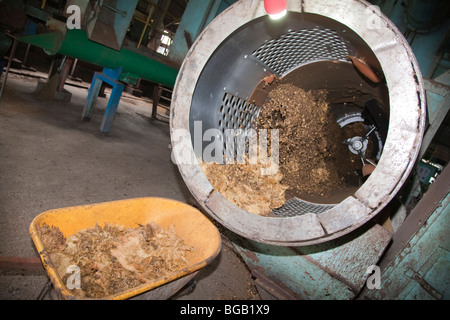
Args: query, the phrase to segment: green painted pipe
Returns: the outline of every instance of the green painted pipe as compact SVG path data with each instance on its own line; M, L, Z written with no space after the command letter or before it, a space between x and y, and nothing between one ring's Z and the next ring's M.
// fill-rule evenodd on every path
M114 69L122 67L123 72L129 72L137 75L144 79L173 88L178 74L178 70L170 66L127 49L122 49L118 51L89 40L85 31L83 30L72 29L67 31L65 37L60 32L56 32L22 37L18 40L43 48L48 55L61 54L107 68Z

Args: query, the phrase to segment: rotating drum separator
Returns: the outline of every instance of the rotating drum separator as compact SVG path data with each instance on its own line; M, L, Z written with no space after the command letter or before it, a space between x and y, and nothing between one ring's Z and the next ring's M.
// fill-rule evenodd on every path
M367 2L360 0L294 0L288 1L287 15L279 21L272 21L265 12L263 1L242 0L231 6L210 23L193 44L185 59L178 75L172 98L170 123L173 161L177 164L185 183L195 198L211 216L227 228L243 237L263 243L281 246L301 246L321 243L341 237L367 223L390 202L405 182L414 166L420 148L425 125L426 105L422 77L416 60L406 40L392 22ZM375 139L380 146L375 170L363 184L335 203L312 203L296 198L288 199L285 205L268 216L255 215L237 207L216 191L195 160L200 155L194 146L194 126L200 120L202 133L212 128L222 131L240 127L249 128L251 121L245 121L244 113L252 119L257 118L260 105L255 100L255 94L262 79L273 74L278 78L289 79L304 90L327 89L329 102L340 116L337 121L341 126L364 117L368 113L372 113L373 127L377 128ZM360 150L364 145L364 139L348 140L350 151ZM369 65L376 75L375 80L369 72L364 72L364 65ZM346 99L342 100L342 92L351 92ZM369 110L374 100L377 112ZM346 109L349 105L355 106L354 111Z

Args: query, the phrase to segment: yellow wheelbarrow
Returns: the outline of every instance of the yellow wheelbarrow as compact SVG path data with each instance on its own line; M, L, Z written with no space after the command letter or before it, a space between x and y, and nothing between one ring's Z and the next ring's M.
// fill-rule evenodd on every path
M81 230L107 224L120 225L126 228L133 228L153 222L165 229L173 226L177 236L184 241L185 245L190 246L194 250L186 252L187 266L163 278L152 280L142 285L114 295L104 297L104 299L122 300L131 298L136 299L168 299L192 279L199 270L214 260L221 250L221 238L217 229L200 211L189 205L169 199L147 197L64 208L57 209L44 212L37 216L32 222L29 229L30 234L54 288L61 299L87 299L76 296L72 290L68 289L57 272L56 267L50 257L39 236L38 230L44 223L50 226L58 227L66 238Z

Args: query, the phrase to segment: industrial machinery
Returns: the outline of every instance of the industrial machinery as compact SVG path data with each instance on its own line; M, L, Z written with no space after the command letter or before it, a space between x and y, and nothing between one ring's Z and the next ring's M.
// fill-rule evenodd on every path
M136 37L138 48L124 47L123 40L137 1L106 1L68 1L67 5L78 4L82 10L81 29L67 29L65 24L51 21L52 32L20 37L21 41L44 48L50 54L62 54L105 67L104 71L95 75L82 117L88 120L103 80L112 85L115 91L101 127L102 132L108 132L123 89L123 80L141 77L170 88L174 86L170 108L170 124L172 157L192 195L208 214L226 228L225 232L252 272L260 289L272 297L283 299L317 299L450 298L448 277L450 244L447 238L450 171L448 167L436 178L436 166L426 166L420 161L449 109L450 75L443 59L449 50L442 38L448 37L448 30L438 31L428 38L424 36L437 28L448 29L448 21L443 24L448 7L447 1L400 1L328 0L288 0L284 18L272 20L262 0L219 1L190 0L180 23L168 56L174 64L169 64L145 55L138 49L146 30ZM284 205L267 216L256 215L237 207L214 188L197 161L215 138L223 147L224 156L233 151L234 138L226 139L227 129L251 129L272 87L270 79L291 83L305 90L327 90L329 104L339 127L343 129L356 123L364 124L364 132L344 140L349 153L357 155L362 164L371 164L376 168L363 183L317 201L296 197L289 198ZM405 206L419 191L422 180L428 182L437 179L428 188L433 192L406 217ZM362 290L373 270L382 279L366 291ZM440 53L439 59L423 50L431 47ZM420 180L415 174L417 162L421 163ZM219 136L204 138L211 129ZM115 36L106 38L101 36L103 31ZM446 7L439 12L439 5ZM196 145L198 135L201 143Z
M20 2L21 8L28 15L41 21L41 27L30 34L24 33L16 36L15 43L19 41L42 48L49 56L61 55L66 57L64 65L61 65L61 74L67 76L68 70L79 60L103 67L105 72L98 72L94 77L82 119L89 120L95 105L95 101L104 82L114 87L101 127L101 133L109 133L119 101L126 84L136 86L141 78L155 85L153 101L159 101L163 91L168 92L173 88L180 64L193 41L204 27L219 13L235 1L211 0L207 4L203 1L191 0L188 6L184 3L184 13L182 19L167 13L170 5L181 6L174 1L166 0L140 1L136 0L99 0L95 1L83 0L70 0L68 1L59 1L60 10L56 12L46 12ZM178 31L170 40L171 49L167 57L167 52L163 55L156 51L168 45L160 42L167 29ZM10 45L13 40L0 31L1 37ZM7 0L6 8L19 6ZM65 77L61 78L59 88L61 92L65 81ZM166 94L165 99L170 101L170 94ZM45 7L46 1L42 1L41 9ZM167 23L169 15L173 20ZM24 18L25 13L19 11ZM155 112L158 104L153 107Z
M178 71L176 66L162 56L146 54L124 44L131 21L135 16L138 0L131 1L67 1L62 11L63 17L58 19L51 17L46 20L44 32L20 37L20 41L43 48L48 55L62 55L66 58L61 66L63 77L59 80L60 84L58 92L63 91L63 87L68 71L72 66L74 58L103 67L103 72L98 72L94 75L85 108L82 115L82 120L90 120L99 93L104 83L109 84L113 89L100 129L102 133L109 133L111 128L116 110L126 83L136 85L141 78L161 86L172 88ZM150 20L158 4L152 2L149 6L148 18L142 32L138 47L142 41ZM152 17L160 23L165 15L161 14L157 17ZM170 2L165 1L166 10Z
M47 55L64 57L60 67L60 77L55 99L70 100L70 93L62 89L69 71L74 69L78 60L102 67L103 71L95 74L82 119L89 120L100 90L105 82L114 88L101 127L101 133L109 133L115 113L123 90L139 84L141 79L154 85L154 111L152 117L156 118L156 110L161 97L169 101L163 105L167 110L170 102L170 92L174 85L179 66L193 40L204 27L220 12L229 5L221 0L213 0L206 7L204 1L192 0L186 9L186 3L165 0L141 1L104 0L100 1L79 0L61 1L57 3L58 9L52 8L46 9L46 1L42 1L42 6L37 8L31 4L9 1L2 2L2 17L12 16L12 19L2 18L10 30L14 24L10 21L24 25L33 32L23 32L19 30L10 35L5 34L1 28L0 33L2 40L2 52L8 50L13 42L10 61L14 56L18 41L28 43L27 55L30 45L43 48ZM182 18L168 13L170 7L176 7L179 12L181 7L185 11ZM167 56L167 43L162 43L162 37L167 33L167 40L171 47L170 56ZM47 84L39 82L37 91L41 91ZM52 64L48 81L55 72ZM175 13L181 15L184 11ZM177 35L173 30L179 30ZM164 48L162 53L157 51Z
M267 16L263 1L242 0L230 7L213 21L200 35L185 58L176 82L171 109L171 133L174 159L188 188L206 212L228 229L237 249L250 267L262 287L275 296L283 298L350 299L358 296L368 276L390 243L394 230L381 227L380 212L389 211L388 204L395 203L395 196L402 188L416 164L426 126L426 96L420 68L408 42L394 24L376 7L362 0L329 1L325 0L287 1L287 16L275 22ZM337 116L337 121L341 127L354 122L366 122L366 134L346 140L350 152L360 155L364 164L367 141L370 136L376 146L376 168L366 181L356 190L350 190L334 204L324 200L314 203L295 197L288 200L282 208L273 211L269 216L254 215L236 206L215 189L199 165L205 149L213 137L204 138L199 148L195 138L200 128L200 138L210 129L220 132L215 138L224 143L224 154L234 141L225 137L228 129L251 129L267 94L260 89L266 78L275 77L294 83L305 90L325 89L329 92L328 100Z
M201 35L186 58L176 85L172 107L171 130L186 129L193 135L194 121L201 120L203 132L211 128L228 129L241 125L237 120L240 114L255 113L258 108L250 99L261 80L273 73L284 78L293 77L299 86L305 89L328 89L330 103L335 104L334 108L341 108L340 103L353 104L361 113L376 114L370 107L372 99L379 102L379 122L373 124L382 131L384 123L389 122L382 153L376 168L369 178L357 191L331 207L316 204L303 210L301 205L290 202L289 215L264 217L250 214L232 205L213 189L198 165L177 158L177 163L188 187L206 210L232 231L254 240L270 244L288 246L320 243L343 236L371 220L394 196L410 173L419 150L424 129L426 108L422 76L414 56L408 44L392 23L381 14L375 12L363 1L343 1L338 7L326 1L288 1L288 15L281 21L274 23L268 19L261 1L241 1L214 20ZM358 73L351 62L347 60L347 56L355 56L363 59L383 76L386 84L375 85ZM174 156L198 158L192 148ZM376 28L367 22L378 18ZM353 140L350 147L358 145ZM301 198L292 201L301 203ZM233 99L225 99L229 94Z

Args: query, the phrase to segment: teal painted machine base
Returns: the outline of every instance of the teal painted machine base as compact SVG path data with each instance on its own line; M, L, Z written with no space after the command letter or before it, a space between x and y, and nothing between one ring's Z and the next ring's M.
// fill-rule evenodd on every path
M118 81L120 77L122 70L121 68L115 70L104 68L102 73L96 72L93 77L84 109L82 113L82 120L89 121L91 118L95 107L96 101L101 89L103 82L105 82L112 86L112 92L107 105L101 125L100 130L102 133L106 134L110 132L117 108L124 89L124 85Z
M360 298L378 300L382 299L417 300L450 300L450 240L448 236L450 221L450 169L448 165L432 184L421 200L411 212L405 221L393 237L393 242L380 265L381 271L381 282L379 290L364 290Z
M376 224L352 233L342 238L325 243L303 247L290 247L272 246L241 238L235 235L230 235L233 244L251 270L256 280L260 294L263 292L272 298L279 299L323 300L327 299L334 300L347 300L354 299L362 289L370 273L371 267L377 264L380 258L391 239L392 235L389 231Z

